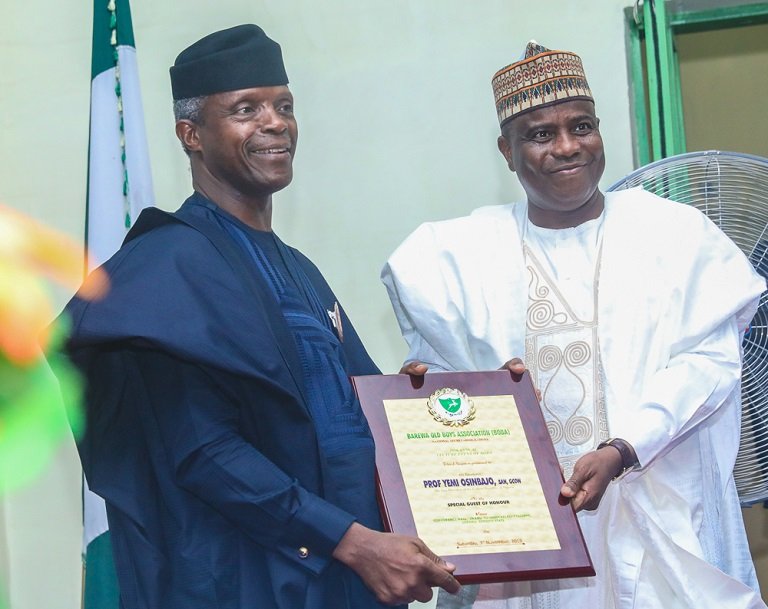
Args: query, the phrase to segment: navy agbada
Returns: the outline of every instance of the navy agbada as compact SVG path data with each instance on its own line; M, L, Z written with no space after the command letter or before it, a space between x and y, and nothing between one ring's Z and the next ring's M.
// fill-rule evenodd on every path
M121 250L104 265L112 283L105 299L91 302L75 297L65 308L73 323L67 352L87 377L87 432L78 447L90 488L106 500L122 604L125 609L298 609L373 609L381 606L355 573L330 556L352 521L381 531L374 486L374 448L368 426L348 383L348 375L379 373L342 309L343 342L329 319L337 299L316 267L298 251L283 244L273 234L254 231L196 193L174 214L145 209Z

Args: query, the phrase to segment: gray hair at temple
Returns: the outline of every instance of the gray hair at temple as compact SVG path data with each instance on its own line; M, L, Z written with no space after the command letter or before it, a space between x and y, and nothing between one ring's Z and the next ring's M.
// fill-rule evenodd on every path
M176 121L183 120L188 120L196 124L202 124L202 108L207 96L197 96L195 97L185 98L173 101L173 107L174 117ZM182 148L187 156L191 153L182 143Z
M195 123L200 124L202 107L205 100L206 96L196 96L198 97L193 97L174 100L173 105L174 116L176 121L183 120L188 120Z

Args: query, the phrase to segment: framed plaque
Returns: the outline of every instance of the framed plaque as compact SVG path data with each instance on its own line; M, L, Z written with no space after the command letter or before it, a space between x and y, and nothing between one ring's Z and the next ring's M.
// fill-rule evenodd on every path
M573 507L561 498L562 473L528 373L518 376L502 370L489 372L431 373L421 377L402 374L351 377L375 440L378 494L385 527L388 531L420 537L432 551L458 566L454 574L462 584L572 577L595 575Z

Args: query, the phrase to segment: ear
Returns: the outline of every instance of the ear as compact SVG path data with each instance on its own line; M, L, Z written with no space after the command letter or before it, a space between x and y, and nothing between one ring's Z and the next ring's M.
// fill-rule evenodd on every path
M515 171L511 147L510 146L508 141L503 134L498 137L497 141L497 145L499 150L505 159L508 165L509 169L513 172Z
M200 150L200 144L198 130L198 125L190 120L183 119L176 122L175 129L176 135L185 151L189 152L198 151Z

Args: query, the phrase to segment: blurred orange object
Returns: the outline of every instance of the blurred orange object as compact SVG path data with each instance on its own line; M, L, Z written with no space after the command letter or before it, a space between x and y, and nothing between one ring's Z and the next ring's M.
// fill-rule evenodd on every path
M38 223L14 210L0 205L0 351L12 362L20 365L31 364L41 355L40 348L45 350L50 340L49 327L53 314L47 283L52 281L75 290L82 281L85 261L82 247L67 237ZM81 295L86 298L97 298L107 290L107 281L104 272L98 271L91 274L81 289Z

